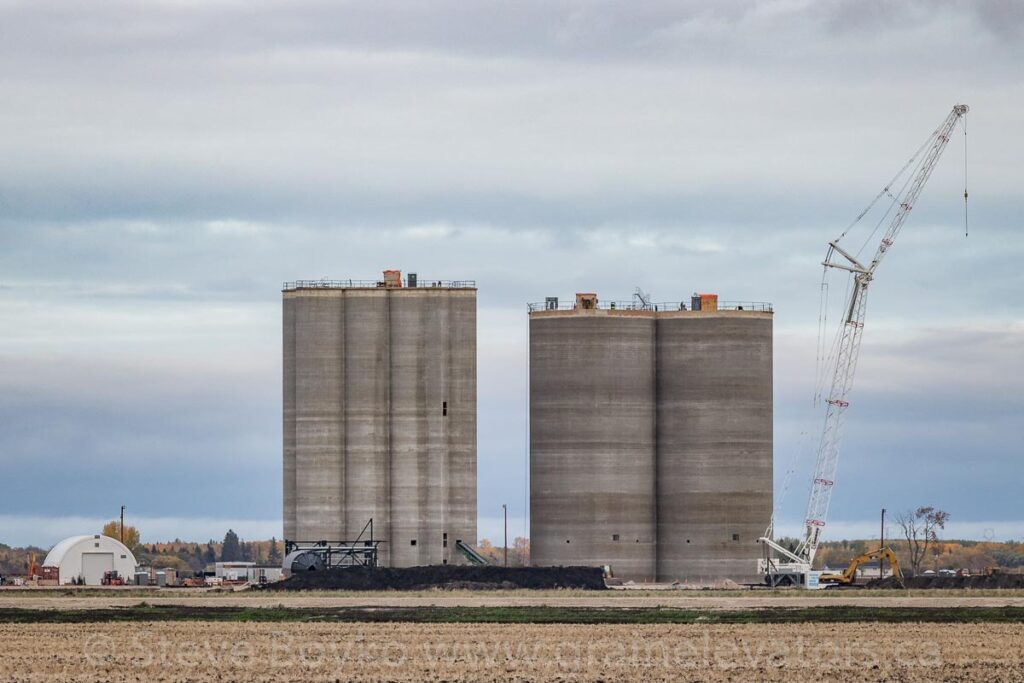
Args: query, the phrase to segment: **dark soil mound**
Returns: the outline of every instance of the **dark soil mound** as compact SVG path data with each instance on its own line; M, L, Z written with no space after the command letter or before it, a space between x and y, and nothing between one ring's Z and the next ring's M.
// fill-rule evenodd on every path
M881 580L873 580L867 583L867 588L944 589L975 588L979 589L1024 588L1024 574L996 574L991 575L955 576L925 575L905 578L902 584L891 577Z
M268 590L351 590L355 591L384 590L466 589L475 590L514 589L549 589L556 588L602 590L606 588L601 568L580 566L562 567L513 567L440 565L405 568L380 568L358 567L298 573L283 581L265 585Z

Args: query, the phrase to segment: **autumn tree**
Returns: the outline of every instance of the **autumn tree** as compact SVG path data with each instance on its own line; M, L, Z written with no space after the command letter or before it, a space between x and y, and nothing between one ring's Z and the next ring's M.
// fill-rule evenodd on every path
M515 537L512 546L512 551L514 559L510 562L515 566L529 566L530 560L530 539L522 537Z
M491 564L501 564L501 556L499 553L499 549L492 544L488 539L480 539L477 544L475 550Z
M949 516L947 512L928 506L918 508L914 511L908 511L901 513L897 516L897 521L907 542L911 568L914 575L920 574L920 567L930 547L934 546L938 541L938 531L944 528Z
M123 532L123 541L124 545L133 550L139 545L140 539L140 534L137 528L125 524ZM119 540L121 540L121 524L119 520L113 520L104 525L102 529L102 535Z

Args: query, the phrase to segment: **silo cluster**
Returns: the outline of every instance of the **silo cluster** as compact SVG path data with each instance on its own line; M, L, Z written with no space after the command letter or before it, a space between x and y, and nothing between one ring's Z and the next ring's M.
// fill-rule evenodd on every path
M581 294L567 307L552 298L530 310L530 449L531 557L534 565L608 565L616 576L639 581L746 579L752 576L759 552L758 537L763 533L772 510L772 312L765 304L720 304L714 294L672 304L599 303L595 294Z
M284 531L286 541L335 543L358 538L372 518L374 538L381 541L379 560L384 567L460 563L455 541L476 542L476 283L465 281L424 281L411 274L404 281L397 271L386 271L381 281L302 281L286 283L283 291Z

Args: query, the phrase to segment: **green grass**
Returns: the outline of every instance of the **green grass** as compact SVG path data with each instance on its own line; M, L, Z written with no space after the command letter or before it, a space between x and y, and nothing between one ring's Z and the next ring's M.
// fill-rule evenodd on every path
M99 622L156 621L279 622L322 622L355 623L359 622L470 623L627 624L851 623L857 622L896 623L918 622L941 623L1024 623L1024 607L972 607L938 608L901 607L881 608L840 605L827 607L775 608L718 611L665 608L511 607L472 607L362 608L210 607L174 605L154 606L143 603L130 607L74 610L0 608L0 623L47 623L66 624Z
M171 588L132 588L116 589L92 587L62 587L47 589L0 588L0 606L14 604L23 599L52 598L114 599L135 598L142 599L165 598L201 601L205 597L215 597L219 600L280 597L284 602L291 598L343 598L347 599L430 598L458 599L467 598L522 598L529 599L564 598L609 601L640 598L656 602L660 600L720 598L771 599L829 599L856 600L860 598L980 598L984 597L1007 598L1024 598L1024 589L839 589L812 591L797 589L763 590L619 590L591 591L567 589L533 590L519 589L486 591L482 590L360 591L325 590L284 592L250 590Z

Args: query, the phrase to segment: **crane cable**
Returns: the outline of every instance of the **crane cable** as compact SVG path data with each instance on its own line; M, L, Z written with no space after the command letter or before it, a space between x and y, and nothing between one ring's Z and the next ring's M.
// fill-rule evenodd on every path
M965 239L969 233L968 214L968 157L967 134L967 128L966 113L964 113L962 119L964 134L964 211L965 233Z
M846 227L835 241L840 242L847 234L874 206L883 195L889 194L890 198L895 200L890 191L891 186L897 182L898 180L917 159L920 154L928 147L941 128L935 130L910 158L902 168L896 174L884 188L877 194L863 211Z
M888 226L891 222L891 216L897 211L902 199L906 193L908 188L914 179L919 173L921 168L926 162L926 158L923 157L914 165L913 172L907 175L898 191L894 195L890 192L891 201L888 207L879 219L871 233L867 236L855 255L859 258L873 241L875 236L884 224ZM928 144L937 137L938 132L932 134L932 137L924 144ZM905 171L907 167L905 167L901 174Z
M812 405L817 406L820 399L820 378L823 373L822 366L824 359L827 334L828 292L829 287L828 276L828 267L824 265L820 288L819 297L818 334L816 347L815 390Z
M941 129L940 125L913 154L904 165L850 224L846 227L835 241L837 243L844 239L853 227L857 225L871 210L883 196L888 195L890 199L889 206L857 252L858 258L898 202L914 174L909 175L898 192L894 195L891 189L910 167L915 165L919 166L925 161L919 158L924 150L930 145ZM826 374L838 343L838 333L832 345L832 349L828 347L827 335L829 274L829 269L826 265L823 271L819 303L818 338L816 346L815 390L812 402L816 406L821 399ZM965 141L965 203L966 201L966 139ZM832 252L831 248L825 260L829 261Z

